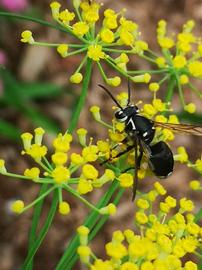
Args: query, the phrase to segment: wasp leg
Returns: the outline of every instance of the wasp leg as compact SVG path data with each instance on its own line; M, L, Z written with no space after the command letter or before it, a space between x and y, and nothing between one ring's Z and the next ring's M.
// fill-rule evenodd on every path
M135 171L133 185L133 189L132 200L133 202L136 196L137 187L138 181L138 154L137 147L138 145L137 138L134 138L134 142L135 156Z
M119 153L114 157L110 157L110 158L106 160L99 164L102 165L108 162L108 161L112 161L112 160L121 156L128 152L135 147L133 146L135 145L131 145L127 147L126 150L123 151Z

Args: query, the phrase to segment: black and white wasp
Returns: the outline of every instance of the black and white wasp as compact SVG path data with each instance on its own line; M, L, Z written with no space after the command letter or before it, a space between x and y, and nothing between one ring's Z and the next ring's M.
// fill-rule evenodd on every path
M110 92L110 91L103 86L99 84L99 87L106 91L115 103L119 109L115 113L115 117L117 121L125 123L125 131L127 135L123 142L131 141L133 145L129 145L126 150L118 154L116 157L119 157L132 149L136 150L135 151L135 171L133 189L133 195L132 200L134 200L136 193L138 177L138 170L140 166L142 158L144 153L148 160L149 167L156 176L160 178L165 178L172 174L174 165L173 153L169 147L164 141L160 141L156 143L153 142L157 126L158 127L169 129L174 132L178 132L202 136L202 127L193 125L183 124L178 124L164 123L156 122L152 120L145 117L139 113L139 109L136 105L130 104L131 91L130 88L130 84L128 81L128 99L126 107L122 107ZM105 164L108 160L104 161Z

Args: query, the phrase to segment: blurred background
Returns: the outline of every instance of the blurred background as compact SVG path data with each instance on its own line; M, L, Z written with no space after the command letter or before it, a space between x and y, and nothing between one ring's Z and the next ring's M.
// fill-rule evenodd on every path
M32 31L37 41L56 42L69 42L70 38L56 30L30 22L3 17L0 17L0 63L4 68L0 68L0 157L6 160L8 170L21 174L30 162L20 154L22 147L20 139L21 132L32 131L35 127L42 126L47 132L44 142L49 145L54 135L59 131L65 132L71 117L72 110L79 98L81 86L69 84L68 78L74 72L80 61L78 56L62 59L54 49L32 46L20 42L20 35L22 31L28 29ZM1 177L0 182L0 270L19 269L26 255L28 234L31 222L32 214L32 209L20 216L16 216L10 213L9 206L13 200L21 199L29 204L37 195L40 188L35 184ZM170 33L178 32L188 19L192 19L196 21L195 33L201 36L202 14L202 1L198 0L140 0L102 0L106 8L112 8L119 12L124 6L127 10L125 15L138 23L144 40L148 42L151 49L159 51L156 41L156 27L158 20L163 19L167 20ZM34 269L54 269L66 245L77 227L82 224L83 219L88 214L88 209L75 199L67 195L66 200L70 203L72 210L71 215L63 217L57 214L49 233L36 256ZM106 130L100 128L99 124L88 125L92 118L88 108L93 105L100 105L104 119L110 121L112 113L112 101L96 85L103 82L98 70L94 68L86 105L81 114L78 127L88 127L89 135L94 137L95 141L106 137ZM129 199L131 195L129 190L124 195L119 206L117 215L109 220L92 245L99 258L104 253L104 244L111 239L112 232L116 229L132 228L132 220L134 213L134 205ZM51 13L49 7L50 1L28 0L0 0L0 11L9 11L44 19L52 23ZM201 198L188 190L188 182L199 176L183 165L177 165L172 176L164 181L171 195L193 197L196 204L198 210L202 202ZM186 147L191 160L199 159L202 148L201 139L190 136L177 136L172 145L174 153L177 146L182 145ZM150 92L143 86L135 85L131 100L149 102L152 97ZM201 102L190 91L186 91L186 99L190 102L195 102L198 106L197 112L198 122L202 122ZM140 185L140 190L149 190L156 178L150 178L144 180ZM130 66L135 69L149 68L148 63L136 59ZM102 192L98 190L86 197L94 203L101 197ZM177 94L172 102L175 109L179 113L181 109ZM125 89L127 83L124 79L119 90L113 89L114 94ZM45 201L44 217L49 208L51 197ZM71 1L60 1L63 7L72 8ZM79 152L81 147L74 141L72 150ZM110 67L105 66L106 73L111 74ZM78 264L74 269L82 269L82 265ZM198 82L197 88L201 89L202 83Z

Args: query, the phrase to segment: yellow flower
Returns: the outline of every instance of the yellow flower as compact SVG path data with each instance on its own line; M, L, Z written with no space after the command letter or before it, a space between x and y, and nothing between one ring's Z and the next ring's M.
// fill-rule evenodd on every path
M190 113L195 113L196 111L196 105L194 103L190 103L184 106L184 110Z
M87 246L79 246L77 250L77 252L79 255L82 262L87 263L88 263L90 259L91 249Z
M159 90L160 86L158 83L150 83L149 86L149 90L152 92L157 92Z
M61 5L59 2L55 1L50 4L50 5L52 13L53 18L56 20L57 20L59 16L59 12Z
M164 188L159 182L155 182L154 184L154 188L155 188L159 195L165 195L167 192Z
M121 82L121 78L117 76L116 76L112 78L108 78L107 80L107 84L111 86L115 87L119 86Z
M172 48L174 46L174 42L171 38L165 37L161 37L163 38L159 38L158 41L159 44L161 48L168 49Z
M95 170L95 167L89 164L85 164L82 168L82 174L85 178L89 179L94 180L98 177L98 172L96 168Z
M189 185L191 189L196 190L200 188L200 181L194 180L192 181L191 181Z
M116 243L110 242L106 244L105 247L107 255L113 258L114 259L118 260L122 258L127 255L127 251L126 247L122 244L120 243Z
M70 207L68 203L63 201L64 202L60 202L59 205L59 213L63 215L68 215L70 211Z
M70 78L70 80L72 83L79 84L83 79L83 75L79 72L74 73Z
M24 149L26 150L30 149L31 145L31 143L33 136L31 133L25 132L27 133L23 133L21 136L21 138L23 142Z
M63 166L59 166L57 167L52 171L51 175L53 178L55 182L55 183L59 184L67 182L70 176L70 172L68 168L67 170L67 168Z
M40 161L43 156L44 158L47 153L47 147L45 146L41 146L37 144L32 144L30 148L25 152L32 157L34 159Z
M68 54L68 45L66 44L61 44L57 47L57 51L62 57L66 57Z
M22 200L18 200L16 201L13 203L12 203L11 207L11 211L17 214L19 214L23 211L24 207L24 202Z
M120 186L124 188L127 188L132 186L133 184L133 182L134 180L132 175L127 173L124 173L120 175L118 179L120 182Z
M0 173L4 174L4 173L8 172L7 171L5 167L5 161L2 159L0 159Z
M34 167L30 169L26 169L24 172L24 175L34 180L35 181L37 181L39 177L40 172L39 168L35 167Z
M104 59L105 55L105 54L102 50L102 46L100 45L91 45L88 47L88 51L87 53L88 57L94 60L95 61L100 61L100 59Z
M90 180L85 179L81 178L79 180L79 185L78 183L77 189L80 194L85 194L92 191L93 190L92 181Z
M146 214L143 212L138 211L135 215L136 221L140 224L146 224L148 222L148 218Z
M100 121L101 119L100 112L100 108L97 106L93 106L90 108L90 112L94 115L93 116L96 121Z
M189 64L188 65L188 69L192 76L197 78L200 77L198 78L202 77L202 62L198 61L194 61Z
M52 160L55 165L62 165L66 163L67 161L67 154L63 152L57 152L51 156Z
M56 151L61 152L66 152L68 151L70 147L69 145L72 140L72 136L71 135L67 133L63 135L60 132L60 135L59 133L55 139L54 138L53 145L56 150Z
M175 56L173 60L173 66L177 69L183 68L186 64L186 58L184 56L180 55L176 56Z
M183 85L187 84L189 81L189 77L186 75L184 74L180 76L180 83Z
M28 30L26 30L22 32L21 35L21 42L26 43L33 44L34 43L34 39L32 35L32 32Z
M133 34L128 31L125 29L123 29L120 33L120 41L124 44L130 46L132 46L134 42L134 38Z
M145 210L149 208L150 205L148 201L144 199L140 198L141 199L138 199L136 203L138 207Z
M110 29L106 28L105 28L101 30L100 36L101 38L104 43L113 43L114 39L115 39L114 34Z
M130 262L126 262L124 263L120 266L120 270L139 270L138 266L134 263Z
M88 33L89 29L89 27L87 23L85 22L78 22L72 25L73 31L74 34L82 37L87 33Z
M69 12L68 9L65 9L65 10L59 13L59 18L63 23L67 24L74 19L75 15L73 12Z
M97 146L93 145L89 145L91 146L88 146L84 148L83 147L82 154L82 155L85 160L85 161L89 162L96 161L98 157L98 150Z

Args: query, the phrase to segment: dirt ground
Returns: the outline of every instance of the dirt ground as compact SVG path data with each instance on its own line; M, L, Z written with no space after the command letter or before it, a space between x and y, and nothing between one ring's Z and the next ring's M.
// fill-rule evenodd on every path
M34 100L32 104L57 123L63 132L67 126L71 113L70 108L80 92L80 86L69 85L67 78L74 71L80 60L75 56L63 61L52 49L33 47L19 43L20 31L31 28L38 40L59 41L62 37L57 31L32 23L22 21L11 24L3 19L0 28L0 47L7 53L7 66L18 80L30 82L36 81L51 82L57 84L66 90L62 94L51 98ZM9 205L13 200L20 198L29 203L37 196L39 189L37 185L23 181L16 181L1 176L0 183L0 270L15 270L19 269L26 255L27 249L27 239L32 217L32 209L17 217L9 212ZM201 36L202 14L202 1L198 0L130 0L102 0L106 8L113 8L117 11L124 7L128 18L132 19L138 23L143 37L150 45L151 49L158 50L156 42L156 27L158 20L165 19L168 23L169 33L177 32L188 19L194 19L196 23L195 33ZM36 256L34 269L53 269L76 228L81 224L88 211L82 204L75 199L67 195L66 199L70 204L73 212L68 216L56 215L54 222L45 240ZM119 206L117 215L109 220L92 244L92 248L98 256L102 256L104 249L104 244L111 239L112 232L117 229L132 228L132 220L134 213L134 204L128 199L131 195L129 190L124 195ZM94 70L86 105L79 120L79 127L88 127L92 120L89 110L90 105L99 105L102 109L104 117L110 119L112 111L112 102L98 89L97 84L103 82L96 67ZM179 197L185 196L193 198L198 209L201 205L202 199L188 190L188 182L198 176L182 165L177 165L172 176L164 181L171 195ZM18 173L23 172L29 162L26 158L20 155L21 149L21 144L1 136L0 145L0 156L6 159L9 170ZM0 118L8 120L24 131L31 131L35 126L28 118L11 108L2 107L0 111ZM202 149L201 139L190 136L177 136L175 141L172 145L174 150L179 145L184 145L187 149L191 159L195 160L199 155ZM42 14L47 20L51 21L48 1L32 0L30 5ZM133 95L134 100L142 99L148 102L152 96L142 86L138 86ZM90 135L97 139L106 136L105 131L101 131L99 124L93 124L89 131ZM140 190L148 190L156 179L151 177L140 184ZM92 202L96 202L101 196L100 189L87 197ZM188 91L185 98L199 104L197 98ZM44 212L44 218L50 206L51 197L46 200ZM134 64L135 68L145 67L146 63L138 60ZM176 95L174 102L175 109L179 110L179 102ZM50 142L52 135L46 136L46 143ZM73 146L75 150L80 150L76 142ZM83 269L81 265L77 264L74 269ZM123 82L120 92L126 86L127 82ZM66 2L68 8L71 1L63 1L64 7ZM69 88L73 92L72 96L67 94ZM110 74L110 68L105 68ZM199 82L198 87L202 86Z

